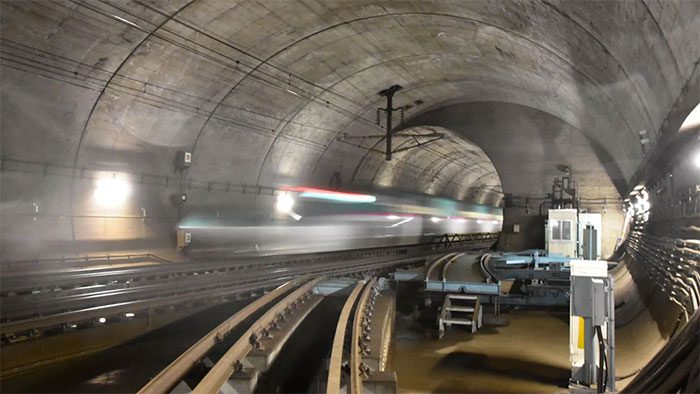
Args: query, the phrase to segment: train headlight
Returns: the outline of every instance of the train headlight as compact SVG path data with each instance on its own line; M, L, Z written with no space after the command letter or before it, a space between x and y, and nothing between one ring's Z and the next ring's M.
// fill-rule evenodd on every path
M286 193L282 193L277 196L276 205L276 209L281 212L286 213L291 213L295 203L294 198L290 194Z

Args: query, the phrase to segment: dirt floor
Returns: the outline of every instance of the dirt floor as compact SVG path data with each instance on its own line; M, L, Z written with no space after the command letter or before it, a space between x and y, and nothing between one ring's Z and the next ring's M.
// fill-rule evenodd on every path
M400 392L434 392L438 393L489 392L566 392L569 374L568 349L568 313L545 311L512 311L495 319L485 315L483 328L473 335L462 328L449 329L443 339L436 339L435 332L418 323L410 316L397 313L396 329L391 366L397 373Z

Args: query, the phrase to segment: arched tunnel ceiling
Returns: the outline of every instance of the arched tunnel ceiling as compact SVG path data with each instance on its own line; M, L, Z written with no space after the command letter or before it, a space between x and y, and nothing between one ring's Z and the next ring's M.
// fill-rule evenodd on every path
M178 177L173 162L178 150L191 150L195 159L185 178L196 181L272 186L284 183L328 184L330 178L341 179L343 186L381 185L468 198L471 183L480 179L467 169L470 162L455 159L455 144L444 142L406 152L388 166L381 155L342 140L341 135L360 136L381 133L374 111L385 102L375 93L397 82L405 88L395 96L395 106L414 105L405 113L408 119L452 103L493 102L532 108L576 130L614 164L613 180L620 190L644 157L639 131L645 130L652 144L664 119L700 59L700 3L684 1L641 1L637 2L479 1L323 2L199 0L163 1L93 1L79 2L2 2L3 93L2 154L5 159L65 166L74 170L87 169ZM542 184L511 190L524 195L542 193ZM461 187L433 187L426 180L441 178ZM501 133L506 145L519 130L510 128ZM488 139L488 124L478 130L475 141ZM508 156L494 157L496 168L507 166Z
M501 181L503 189L516 196L536 198L551 190L552 180L565 175L565 167L579 184L579 196L584 199L608 198L611 202L618 197L618 189L625 190L624 179L614 158L607 156L606 150L578 129L558 118L533 108L515 104L498 102L471 102L449 105L423 113L410 120L406 125L433 124L449 128L457 135L465 137L484 149L490 160L496 165L497 177Z

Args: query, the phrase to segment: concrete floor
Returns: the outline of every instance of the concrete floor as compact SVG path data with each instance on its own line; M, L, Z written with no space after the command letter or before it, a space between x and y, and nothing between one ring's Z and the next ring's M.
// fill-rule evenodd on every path
M486 317L484 327L474 335L459 328L450 329L442 339L434 339L407 315L397 315L397 324L391 366L398 374L399 392L451 392L565 392L569 378L568 355L568 316L565 312L529 311L517 311L501 315L501 322L487 326Z

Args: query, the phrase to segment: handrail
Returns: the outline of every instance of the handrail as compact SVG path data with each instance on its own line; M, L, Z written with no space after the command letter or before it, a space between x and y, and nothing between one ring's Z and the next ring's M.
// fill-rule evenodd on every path
M228 334L232 330L244 320L248 318L259 309L284 293L294 286L294 281L290 281L285 283L252 302L243 308L226 320L203 337L183 353L152 379L138 392L139 394L152 393L161 393L170 392L187 373L208 351Z
M329 394L334 394L339 393L340 389L344 342L348 321L355 302L363 286L363 283L358 282L348 297L344 305L337 323L333 341L329 367L326 392Z
M217 393L223 385L235 371L238 363L254 348L251 339L263 329L273 323L276 317L280 314L287 308L297 302L317 284L323 278L318 278L310 281L298 288L272 307L249 328L229 349L213 367L194 389L192 393L199 394Z
M352 343L350 355L350 394L362 394L362 388L361 361L362 355L360 345L360 341L362 333L362 322L365 312L365 308L370 295L373 290L377 280L376 278L372 278L365 287L358 301L355 312L352 330Z

